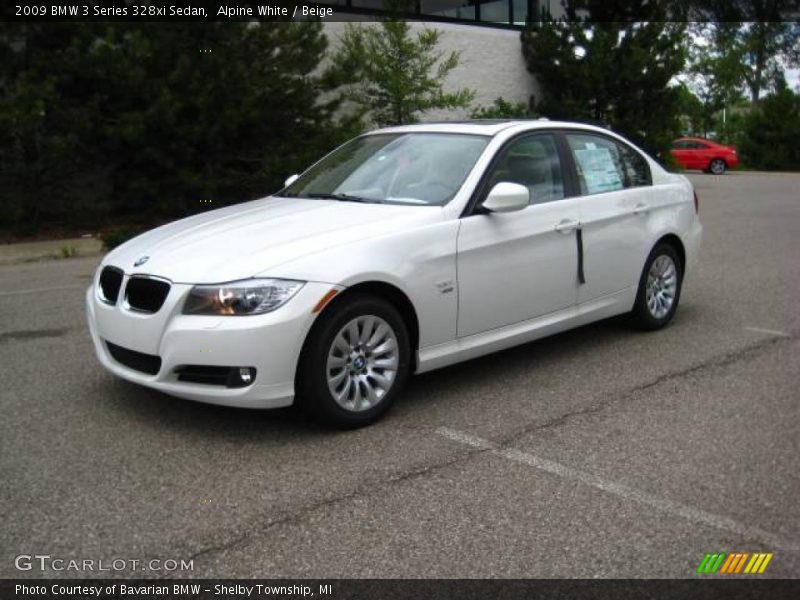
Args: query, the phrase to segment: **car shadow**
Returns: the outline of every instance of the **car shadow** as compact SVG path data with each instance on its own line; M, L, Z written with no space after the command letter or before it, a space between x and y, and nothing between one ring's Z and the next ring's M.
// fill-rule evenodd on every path
M267 410L220 406L180 399L109 376L106 394L113 408L149 427L178 429L189 434L210 435L223 439L251 440L296 441L346 434L342 431L317 423L295 407ZM416 406L444 403L460 390L466 391L522 374L533 368L541 368L540 372L576 353L589 355L626 335L659 335L639 331L629 326L624 315L600 321L545 338L434 371L411 377L401 398L384 423L392 423L392 417L412 418ZM699 313L688 303L676 315L669 328L691 326Z
M629 327L624 317L613 317L554 335L416 376L410 380L404 399L404 404L410 405L436 397L445 392L461 389L465 390L482 386L493 381L499 381L528 369L548 366L556 363L577 352L587 354L600 346L619 337L621 333L639 333L634 329Z
M623 341L626 336L643 337L657 335L661 332L644 331L631 325L627 315L618 315L557 334L430 372L412 377L402 399L401 405L412 410L415 405L433 402L447 402L447 393L470 390L519 375L532 369L539 369L539 374L548 378L547 367L555 366L575 355L591 356L600 350L606 352L610 344ZM694 326L702 313L694 304L682 305L665 331ZM535 374L533 381L526 372L530 385L536 385Z
M181 399L109 376L106 395L114 409L123 412L129 417L156 427L165 427L227 438L299 438L340 435L341 431L319 424L294 407L266 410L219 406ZM592 352L594 348L619 336L621 331L633 332L620 317L616 317L431 372L411 377L399 403L402 407L399 412L406 414L420 403L446 401L443 397L447 392L481 386L534 366L544 366L558 361L575 352Z
M133 418L144 428L169 429L182 432L189 436L196 435L211 436L223 441L227 438L241 440L271 439L276 440L301 437L316 437L336 434L335 430L319 424L294 407L265 410L214 405L178 398L116 378L110 378L106 395L111 401L113 409L122 413L126 421Z

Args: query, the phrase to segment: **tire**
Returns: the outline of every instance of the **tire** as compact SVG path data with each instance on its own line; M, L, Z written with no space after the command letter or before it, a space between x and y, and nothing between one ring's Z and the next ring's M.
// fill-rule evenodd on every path
M707 172L717 175L721 175L726 172L727 166L724 160L718 158L712 160L709 164Z
M672 319L679 304L683 273L681 261L674 247L670 244L661 242L652 250L645 263L640 279L636 298L631 315L632 324L636 327L643 330L657 330L667 325Z
M391 303L375 295L358 294L337 299L318 319L307 338L299 363L295 385L299 407L312 417L326 424L345 429L360 427L374 422L390 408L409 376L411 351L407 327L400 313Z

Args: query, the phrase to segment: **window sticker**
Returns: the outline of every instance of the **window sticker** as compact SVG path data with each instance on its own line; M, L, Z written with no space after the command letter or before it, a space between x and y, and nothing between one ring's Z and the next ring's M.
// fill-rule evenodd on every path
M619 172L616 167L612 156L608 148L586 148L573 151L579 165L587 188L586 193L591 194L607 192L622 189L623 185Z

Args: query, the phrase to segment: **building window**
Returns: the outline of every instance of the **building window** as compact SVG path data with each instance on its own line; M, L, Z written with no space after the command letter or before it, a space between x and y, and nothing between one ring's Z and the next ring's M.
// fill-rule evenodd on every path
M510 14L511 6L512 2L508 0L489 0L480 2L480 21L490 23L511 24Z
M511 18L513 25L520 26L525 26L528 19L529 12L534 12L536 9L536 2L529 2L529 0L512 0L511 7L512 11Z
M351 0L351 4L353 8L362 8L374 10L385 10L390 13L391 2L388 7L387 4L384 0Z
M451 0L421 0L421 14L425 15L449 18L474 21L476 13L474 3L467 0L459 2L454 2Z
M321 4L331 4L339 6L343 12L351 11L355 13L364 12L368 14L386 14L399 13L410 16L432 17L438 20L448 20L486 24L487 25L523 28L528 21L529 15L538 15L541 6L549 6L551 0L393 0L315 0Z

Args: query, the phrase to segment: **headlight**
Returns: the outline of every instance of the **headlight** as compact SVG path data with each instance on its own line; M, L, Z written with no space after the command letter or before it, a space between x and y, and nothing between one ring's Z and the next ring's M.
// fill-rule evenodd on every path
M183 313L197 315L252 315L265 313L277 309L293 297L305 283L301 281L277 279L252 279L216 285L199 285L192 288L184 304Z

